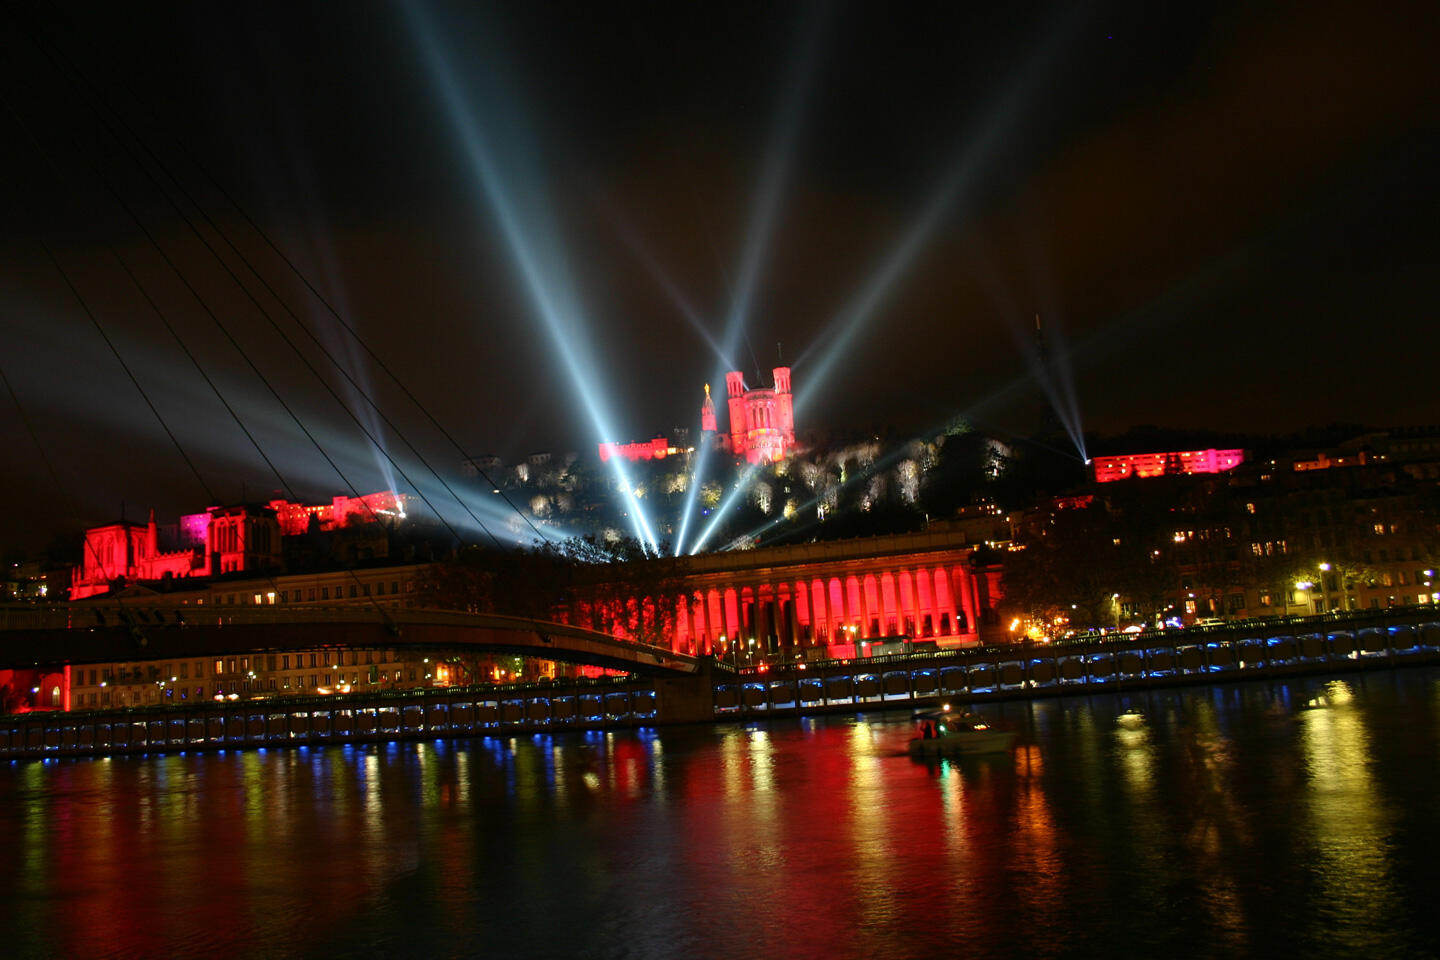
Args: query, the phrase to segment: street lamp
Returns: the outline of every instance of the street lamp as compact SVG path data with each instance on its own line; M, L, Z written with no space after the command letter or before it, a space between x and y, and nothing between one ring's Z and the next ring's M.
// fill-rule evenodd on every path
M1112 593L1112 605L1114 610L1115 626L1115 630L1118 632L1120 628L1120 616L1119 593Z
M1309 597L1309 601L1311 609L1310 612L1313 612L1313 595L1310 595L1315 585L1313 581L1307 580L1303 580L1295 582L1295 588L1300 591L1305 591Z

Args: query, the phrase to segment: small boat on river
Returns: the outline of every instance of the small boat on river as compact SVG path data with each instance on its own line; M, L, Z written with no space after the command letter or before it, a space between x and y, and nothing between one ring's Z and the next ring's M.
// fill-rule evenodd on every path
M920 712L915 715L921 733L909 741L908 750L911 756L928 757L1005 752L1013 745L1016 735L1014 731L997 729L982 717L966 712L952 712L947 705L942 709Z

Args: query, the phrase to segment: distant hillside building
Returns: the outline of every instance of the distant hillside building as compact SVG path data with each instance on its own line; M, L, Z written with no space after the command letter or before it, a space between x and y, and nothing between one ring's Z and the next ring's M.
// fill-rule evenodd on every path
M81 564L71 570L70 599L80 599L110 592L114 583L203 577L278 569L282 563L281 537L305 534L313 523L324 532L355 524L375 523L383 518L405 518L409 496L387 491L356 497L336 496L329 504L307 505L277 499L264 506L256 504L208 508L205 512L181 516L177 525L164 530L157 524L152 510L147 524L120 521L86 530Z
M1096 483L1112 482L1133 477L1143 478L1181 474L1224 473L1244 463L1244 451L1237 449L1219 450L1211 449L1195 451L1131 454L1093 458L1092 462Z

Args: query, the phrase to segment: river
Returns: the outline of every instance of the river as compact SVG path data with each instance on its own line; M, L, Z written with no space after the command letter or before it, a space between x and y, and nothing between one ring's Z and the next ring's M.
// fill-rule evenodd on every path
M1440 827L1440 669L1416 669L985 705L979 711L1020 731L1013 754L924 764L905 754L911 724L905 711L650 730L4 763L0 768L0 819L8 850L0 864L0 954L9 957L305 957L888 958L1022 956L1173 956L1432 957L1440 943ZM1116 721L1130 707L1145 717L1134 727Z

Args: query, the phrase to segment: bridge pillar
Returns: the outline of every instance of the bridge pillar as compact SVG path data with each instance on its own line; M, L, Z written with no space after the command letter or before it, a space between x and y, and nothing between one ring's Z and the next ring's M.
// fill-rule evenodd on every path
M714 693L714 662L712 657L701 657L699 667L695 674L683 677L664 677L655 679L656 705L656 721L663 724L712 722L715 718Z

